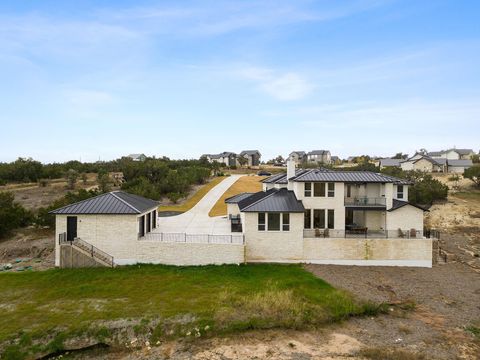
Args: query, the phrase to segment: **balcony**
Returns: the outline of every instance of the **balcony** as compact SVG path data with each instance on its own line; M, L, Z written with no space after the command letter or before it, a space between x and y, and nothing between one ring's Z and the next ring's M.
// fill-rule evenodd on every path
M386 201L385 197L345 197L344 201L344 205L347 207L354 208L376 208L385 209L386 205Z

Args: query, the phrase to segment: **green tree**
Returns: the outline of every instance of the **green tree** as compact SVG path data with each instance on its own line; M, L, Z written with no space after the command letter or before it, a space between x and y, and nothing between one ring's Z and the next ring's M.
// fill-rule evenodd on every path
M239 156L237 159L238 162L240 166L241 167L245 166L248 162L248 159L247 158L243 156Z
M22 206L14 201L14 194L11 192L0 192L0 238L7 236L13 230L17 228L26 226L30 224L33 220L33 216L31 212L27 210Z
M66 176L67 182L67 188L71 190L73 190L77 181L79 175L77 171L73 169L69 169L67 172Z
M476 187L480 187L480 166L473 166L465 170L464 175L464 177L469 179L474 182L474 183Z
M433 201L442 200L446 200L448 195L448 186L437 180L433 178L430 174L426 174L420 171L416 171L407 173L407 178L413 181L414 185L409 188L409 201L415 204L420 204L424 205L428 204L432 204Z
M82 181L83 185L86 185L87 183L88 177L86 173L82 173L81 176Z
M101 170L97 175L97 181L99 188L100 192L103 193L109 192L111 188L110 183L112 182L111 181L110 177L107 171Z

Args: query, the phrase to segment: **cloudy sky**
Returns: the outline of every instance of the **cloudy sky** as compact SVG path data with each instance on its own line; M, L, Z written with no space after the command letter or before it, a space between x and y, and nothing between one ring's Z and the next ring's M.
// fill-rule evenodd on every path
M20 156L28 156L45 162L78 159L87 161L113 159L132 152L175 158L193 158L205 153L259 149L266 160L279 154L286 155L293 150L330 149L333 154L345 157L358 154L391 155L398 151L411 153L420 148L435 150L448 147L480 148L480 3L476 1L439 0L263 1L122 1L61 1L0 1L0 161L10 161Z

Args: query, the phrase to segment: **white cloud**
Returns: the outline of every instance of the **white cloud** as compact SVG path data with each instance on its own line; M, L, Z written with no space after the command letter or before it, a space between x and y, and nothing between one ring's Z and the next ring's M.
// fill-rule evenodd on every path
M292 72L281 73L270 69L250 67L238 71L240 75L245 78L254 81L259 89L270 96L278 100L285 101L290 101L302 99L310 94L314 87L311 83L299 74Z

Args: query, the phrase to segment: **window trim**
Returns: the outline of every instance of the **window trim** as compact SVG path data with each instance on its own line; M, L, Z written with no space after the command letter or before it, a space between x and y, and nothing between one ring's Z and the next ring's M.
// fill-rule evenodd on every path
M404 185L397 185L397 199L404 199ZM400 190L401 187L401 192Z
M335 183L331 182L327 183L327 197L335 197ZM332 189L329 188L332 186Z
M312 183L308 182L307 181L304 185L304 197L311 197L312 195ZM307 184L309 187L309 189L307 189Z
M282 231L290 231L290 213L282 213L281 220L281 225ZM286 219L284 218L287 218L287 221L285 221Z

